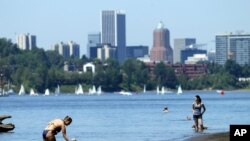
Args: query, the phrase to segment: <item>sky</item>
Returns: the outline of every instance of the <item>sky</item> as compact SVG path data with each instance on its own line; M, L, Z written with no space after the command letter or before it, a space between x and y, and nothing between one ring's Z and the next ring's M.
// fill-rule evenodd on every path
M245 31L246 33L250 33L250 0L0 0L0 37L11 39L15 43L17 34L24 33L29 33L37 36L37 46L46 50L51 49L51 46L62 41L64 42L73 41L80 44L81 51L81 55L86 53L87 43L87 35L90 33L100 32L100 14L102 10L113 10L120 9L125 11L126 15L126 35L127 45L148 45L151 49L153 42L153 31L161 20L170 32L170 43L173 49L174 43L174 39L179 38L196 38L196 44L206 44L205 48L209 50L213 50L215 46L215 35L220 33L229 32Z

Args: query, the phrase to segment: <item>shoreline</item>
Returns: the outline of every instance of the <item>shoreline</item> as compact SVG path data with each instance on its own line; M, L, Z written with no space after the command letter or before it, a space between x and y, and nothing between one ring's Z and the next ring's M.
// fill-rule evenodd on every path
M229 132L220 132L220 133L204 134L188 138L183 141L229 141Z

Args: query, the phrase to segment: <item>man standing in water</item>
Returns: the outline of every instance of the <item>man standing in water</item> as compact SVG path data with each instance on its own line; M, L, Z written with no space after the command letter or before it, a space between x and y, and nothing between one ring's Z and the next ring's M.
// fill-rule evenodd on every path
M196 95L195 98L195 100L192 105L193 117L194 121L194 125L195 131L202 131L204 129L202 116L203 114L206 110L205 106L202 102L202 100L199 95Z
M50 122L49 123L45 129L44 128L43 135L43 140L46 141L56 141L55 135L61 131L62 131L63 137L65 140L66 141L70 141L66 134L66 126L70 125L72 121L72 118L68 116L66 116L63 120L61 119L55 119Z

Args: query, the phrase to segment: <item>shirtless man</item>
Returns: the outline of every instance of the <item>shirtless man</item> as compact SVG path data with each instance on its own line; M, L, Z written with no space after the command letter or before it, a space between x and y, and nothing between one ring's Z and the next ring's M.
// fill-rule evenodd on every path
M70 141L66 134L66 126L70 125L72 121L72 118L68 116L66 116L63 120L61 119L55 119L50 122L49 123L45 129L44 128L43 135L43 140L46 141L56 141L55 135L61 131L62 131L63 137L65 140L66 141Z

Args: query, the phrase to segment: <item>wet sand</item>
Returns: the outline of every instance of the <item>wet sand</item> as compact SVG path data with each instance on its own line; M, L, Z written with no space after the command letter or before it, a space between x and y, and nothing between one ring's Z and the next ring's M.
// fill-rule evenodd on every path
M229 141L229 132L225 132L227 133L219 133L209 134L201 135L189 138L190 139L184 140L187 141Z

